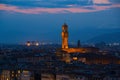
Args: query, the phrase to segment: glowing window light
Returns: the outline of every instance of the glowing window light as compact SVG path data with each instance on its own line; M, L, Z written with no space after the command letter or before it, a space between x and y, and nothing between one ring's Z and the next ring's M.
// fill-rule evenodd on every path
M78 60L78 58L77 57L73 57L73 60Z
M18 73L20 73L20 70L18 70Z

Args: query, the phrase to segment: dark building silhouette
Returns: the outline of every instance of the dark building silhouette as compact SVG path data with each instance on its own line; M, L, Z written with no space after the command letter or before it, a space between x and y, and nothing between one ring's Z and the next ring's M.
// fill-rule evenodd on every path
M78 40L77 45L78 49L79 48L81 47L80 40Z

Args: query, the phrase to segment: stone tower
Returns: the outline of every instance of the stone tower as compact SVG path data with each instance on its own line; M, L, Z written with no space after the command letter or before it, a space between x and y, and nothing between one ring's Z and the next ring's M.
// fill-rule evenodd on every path
M67 49L68 47L68 27L66 23L64 23L64 25L62 27L62 49Z

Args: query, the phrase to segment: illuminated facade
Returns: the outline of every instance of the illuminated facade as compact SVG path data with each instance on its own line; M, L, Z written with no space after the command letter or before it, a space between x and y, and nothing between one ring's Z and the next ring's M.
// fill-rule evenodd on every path
M99 51L99 49L98 48L90 47L84 47L86 48L80 47L80 41L79 39L77 48L69 48L68 45L68 26L65 22L62 27L62 35L61 33L62 37L62 49L61 50L57 52L57 56L63 57L62 58L62 60L68 63L71 62L70 54L73 53L90 53L95 52L95 53ZM64 53L65 51L65 55ZM75 57L74 59L76 59ZM61 52L62 51L64 52Z
M87 48L89 47L85 48L80 47L80 39L78 42L78 48L69 48L68 45L68 26L65 22L62 27L62 50L67 52L68 53L73 53L77 52L84 53L93 52L97 52L99 50L96 48L92 48L94 47L90 48L92 47Z
M0 80L33 80L31 74L33 74L29 71L25 70L3 70L1 74L0 72Z
M62 25L62 35L61 33L62 37L62 49L67 49L68 47L68 28L67 24L64 23L63 27Z

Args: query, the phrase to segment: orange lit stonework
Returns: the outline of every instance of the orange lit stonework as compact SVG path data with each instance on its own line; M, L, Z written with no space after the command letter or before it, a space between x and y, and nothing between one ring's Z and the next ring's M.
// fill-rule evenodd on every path
M62 35L61 33L62 37L62 49L67 49L68 47L68 27L65 23L62 27Z

